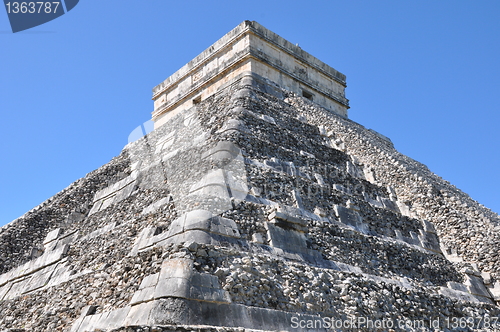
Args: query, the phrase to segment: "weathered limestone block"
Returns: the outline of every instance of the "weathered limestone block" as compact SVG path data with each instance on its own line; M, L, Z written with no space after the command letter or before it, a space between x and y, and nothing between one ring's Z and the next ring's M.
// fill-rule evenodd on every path
M128 326L127 318L128 318L133 307L126 307L109 312L105 312L97 314L93 312L86 312L86 309L82 314L79 319L76 320L72 326L71 332L78 332L93 331L97 329L106 330L104 331L115 329L124 326ZM132 316L137 320L132 322L147 323L147 319L143 319L142 321L138 320L139 315L136 314Z
M277 310L247 306L239 304L211 303L179 299L163 299L158 301L154 301L149 315L151 324L159 325L164 324L182 324L182 322L189 321L198 324L213 326L235 327L255 330L272 331L288 331L325 332L330 329L325 328L303 328L291 326L292 318L298 321L316 320L320 320L321 316L310 315L306 314L287 312Z
M161 199L151 204L145 208L143 209L142 214L145 215L152 213L154 213L159 209L171 202L172 198L173 197L170 196L162 198Z
M455 299L462 301L473 302L480 302L477 298L468 292L466 292L449 288L443 287L442 286L439 290L439 294Z
M233 220L213 215L212 212L204 210L193 210L174 220L170 225L167 231L157 235L158 229L155 227L145 228L139 235L131 254L135 254L140 251L152 246L169 243L193 242L200 243L213 243L212 235L238 239L240 235L237 224Z
M193 267L192 261L188 259L170 259L163 262L161 272L144 278L138 290L134 295L130 304L134 307L139 304L157 299L166 298L175 298L194 299L202 301L215 302L231 302L228 293L220 287L218 278L209 274L196 272Z
M363 167L364 177L367 181L368 181L372 183L376 183L376 179L374 170L373 169L369 167L365 167L364 169Z
M418 236L420 243L420 245L424 248L432 251L438 253L442 253L440 245L438 235L432 232L428 232L424 230L420 230L420 234Z
M410 217L414 217L414 213L411 212L409 207L405 204L399 201L396 201L396 203L400 212L402 215Z
M127 177L104 189L97 192L94 197L92 209L90 210L89 215L93 214L100 211L129 197L136 187L135 184L137 174L134 174Z
M481 277L479 277L471 275L467 275L465 283L466 287L467 286L468 290L471 294L480 296L488 298L490 298L493 296L491 294L485 286Z
M295 252L303 252L307 250L307 239L303 232L299 232L295 230L291 229L286 229L282 227L277 226L271 223L266 223L265 225L268 232L267 236L268 236L270 245L274 247L280 248L284 250Z
M384 208L392 211L398 213L400 213L397 203L390 199L386 198L381 198L381 202L382 202Z
M0 300L14 299L19 296L36 290L46 286L49 282L53 274L57 267L56 263L62 259L65 256L69 249L69 245L64 245L54 250L45 252L42 256L23 265L0 276Z
M463 292L468 292L468 290L467 286L461 283L453 282L448 282L447 285L447 287L452 289L455 290Z
M213 162L219 165L223 165L228 163L241 154L241 150L233 142L227 141L219 141L215 147L202 154L201 159L208 159ZM232 119L231 121L240 121Z
M153 299L155 294L156 287L158 283L160 272L152 275L146 276L141 283L138 290L134 294L132 298L130 303L132 306L140 303L149 301Z
M362 233L366 234L370 233L368 226L364 223L362 218L357 211L338 205L334 205L334 210L337 216L342 223L349 226Z
M346 170L347 168L347 173L351 175L352 177L360 179L365 179L365 174L362 169L361 169L351 161L347 161L347 165Z
M53 241L54 241L62 234L62 230L61 228L57 228L48 233L44 241L43 242L44 246L46 246Z
M150 325L150 313L153 307L154 303L153 301L148 301L150 302L141 303L137 305L131 307L127 307L129 310L121 326L135 326L146 325L144 326Z
M500 282L497 281L494 285L493 287L489 288L489 292L490 291L492 295L494 300L498 303L500 302Z
M46 252L38 258L20 266L19 267L4 274L0 276L0 286L12 280L26 276L45 267L53 264L58 261L62 259L69 249L69 245L65 245L60 247L53 251Z

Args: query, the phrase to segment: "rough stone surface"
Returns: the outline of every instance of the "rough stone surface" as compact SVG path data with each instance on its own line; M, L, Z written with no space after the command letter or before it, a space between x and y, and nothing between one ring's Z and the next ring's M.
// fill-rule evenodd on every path
M131 332L196 331L498 331L500 311L499 217L417 162L397 152L388 139L272 83L257 75L242 75L221 88L216 93L175 116L147 136L127 145L120 155L0 230L0 331L98 331ZM394 326L376 329L367 325L369 319L374 324L393 322ZM344 323L342 328L328 328L324 322Z

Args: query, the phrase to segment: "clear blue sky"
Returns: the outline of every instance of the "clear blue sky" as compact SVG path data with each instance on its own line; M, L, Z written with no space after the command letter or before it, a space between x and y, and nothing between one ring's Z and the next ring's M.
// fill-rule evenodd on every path
M0 226L9 222L119 154L132 130L149 118L152 110L151 89L245 19L255 20L345 74L348 82L346 93L351 103L350 118L391 138L399 151L425 164L433 171L496 212L500 212L499 144L500 74L500 1L494 0L346 1L191 1L143 0L109 1L82 0L71 12L51 22L24 32L12 35L5 10L0 9L0 110L3 124L0 145Z

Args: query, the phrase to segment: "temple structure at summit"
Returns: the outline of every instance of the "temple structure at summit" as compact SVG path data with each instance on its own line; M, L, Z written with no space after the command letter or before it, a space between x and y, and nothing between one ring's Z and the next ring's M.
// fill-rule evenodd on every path
M256 22L245 21L223 37L175 73L153 89L154 110L153 117L157 128L173 116L214 94L221 89L237 79L249 74L266 78L283 88L311 100L320 105L342 116L347 117L348 101L345 97L346 77L331 67L274 33L268 30Z

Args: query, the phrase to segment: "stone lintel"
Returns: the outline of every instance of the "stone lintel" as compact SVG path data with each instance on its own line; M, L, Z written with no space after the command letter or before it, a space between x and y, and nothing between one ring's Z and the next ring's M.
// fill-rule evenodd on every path
M152 114L156 129L177 113L192 106L217 92L218 89L242 77L243 74L256 74L270 80L281 87L305 97L338 114L347 117L348 101L345 97L345 76L308 53L257 23L252 21L244 21L239 25L195 58L153 89L154 110Z

